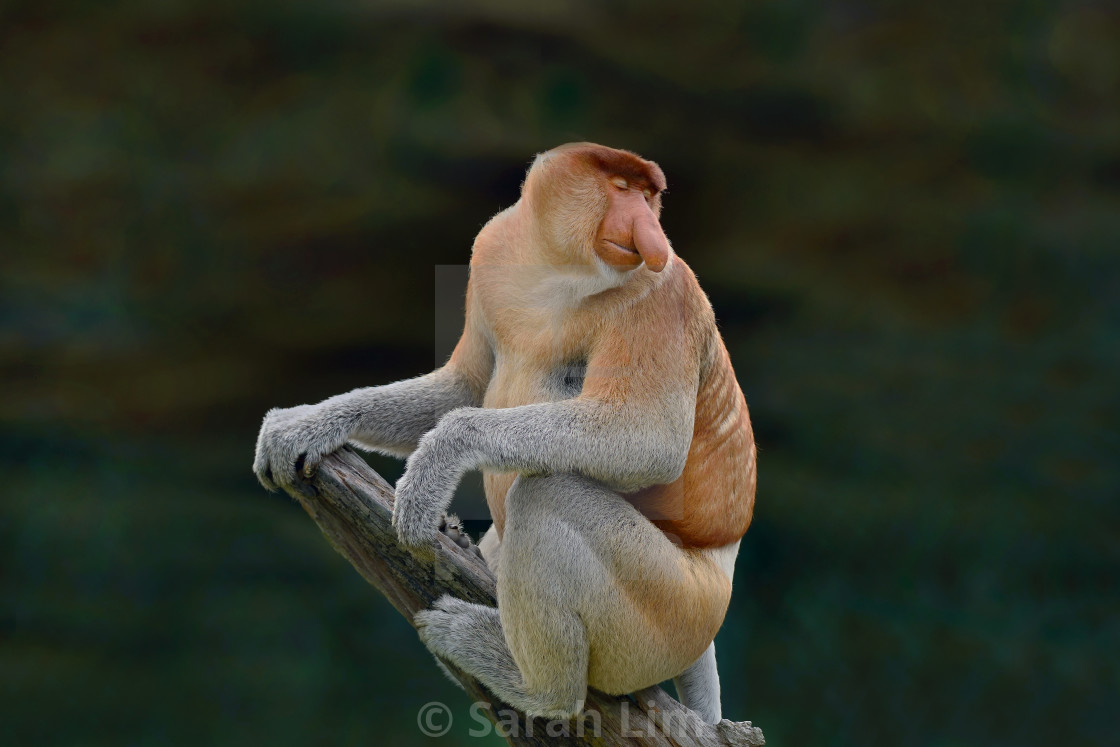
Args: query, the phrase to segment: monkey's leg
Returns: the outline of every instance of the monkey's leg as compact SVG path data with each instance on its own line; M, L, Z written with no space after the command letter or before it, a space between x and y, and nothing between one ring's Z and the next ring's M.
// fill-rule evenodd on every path
M481 556L482 554L480 546L472 544L469 537L463 529L458 517L453 514L447 514L442 517L440 525L440 531L449 537L461 547L469 550ZM436 665L455 686L464 689L462 685L447 668L442 660L437 656L435 660ZM493 541L497 543L496 534L491 527L491 532L495 535ZM491 564L491 570L495 567Z
M731 584L712 560L678 549L625 499L595 481L566 473L515 480L506 497L507 518L498 573L498 610L444 597L437 606L416 616L431 651L455 662L509 703L533 715L564 717L579 711L589 684L605 692L622 695L675 676L692 666L710 644L726 609Z
M720 684L713 641L697 661L673 680L680 702L687 707L697 712L706 723L715 724L721 720Z
M497 576L498 571L498 565L500 557L501 543L497 533L496 527L493 523L480 539L478 543L478 548L491 571Z
M558 653L553 663L557 667L556 676L543 684L531 685L524 680L506 642L498 609L470 603L445 595L433 607L415 615L420 637L432 652L448 659L476 678L503 701L528 714L553 719L570 718L581 710L586 693L587 644L582 625L573 615L555 615L538 633L555 646Z
M686 551L676 546L624 498L596 481L568 473L539 477L519 477L506 495L506 518L498 583L498 607L509 647L528 687L535 688L578 682L612 694L629 693L673 677L692 667L709 647L725 613L730 594L730 582L714 561L701 552ZM586 660L577 663L565 637L556 638L555 630L569 619L579 620L586 637ZM714 715L715 707L707 707L705 717ZM714 696L709 685L706 697Z

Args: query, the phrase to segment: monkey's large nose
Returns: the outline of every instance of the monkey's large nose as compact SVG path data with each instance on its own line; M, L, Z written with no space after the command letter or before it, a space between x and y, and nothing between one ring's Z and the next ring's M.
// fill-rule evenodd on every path
M659 272L665 268L669 258L670 248L668 240L657 219L651 211L636 219L633 228L633 239L637 251L649 269L655 272Z

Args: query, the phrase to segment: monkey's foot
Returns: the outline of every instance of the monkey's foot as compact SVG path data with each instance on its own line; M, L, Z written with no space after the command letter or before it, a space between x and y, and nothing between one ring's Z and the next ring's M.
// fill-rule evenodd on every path
M466 532L457 516L453 514L446 514L441 517L439 531L445 534L456 543L459 547L471 551L477 556L482 557L481 552L478 546L473 544L469 536Z
M531 716L539 716L549 719L570 719L582 710L582 699L566 707L548 694L529 694L525 692L523 680L506 643L497 609L471 603L446 595L437 600L433 608L416 613L415 620L420 638L432 653L450 661L478 680L503 701Z

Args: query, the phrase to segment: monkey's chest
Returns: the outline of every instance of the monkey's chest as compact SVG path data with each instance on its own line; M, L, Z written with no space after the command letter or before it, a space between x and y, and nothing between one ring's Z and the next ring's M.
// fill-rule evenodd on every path
M545 402L553 402L580 396L586 372L586 362L577 357L553 359L546 365L526 366L523 360L498 355L494 372L482 406L489 408L508 408ZM516 477L517 473L500 473L484 471L483 475L487 504L500 537L504 533L505 498Z
M506 408L538 403L558 401L579 396L583 387L587 367L586 362L577 356L550 359L545 365L526 365L524 361L498 359L482 406L489 408Z

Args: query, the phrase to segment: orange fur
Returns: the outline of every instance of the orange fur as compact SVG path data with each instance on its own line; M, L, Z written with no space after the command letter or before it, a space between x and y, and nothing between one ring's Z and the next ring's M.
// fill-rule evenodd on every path
M503 408L554 400L561 396L547 386L550 371L585 360L586 374L579 397L610 404L633 419L634 425L661 417L661 405L688 396L694 403L693 436L683 473L672 483L647 487L626 497L654 523L685 548L719 547L740 539L751 521L756 483L755 446L747 408L708 301L688 266L673 254L658 222L665 180L659 166L630 153L589 144L573 144L542 154L529 172L519 202L495 216L480 232L473 250L465 332L450 361L484 397L484 407ZM486 497L499 535L505 524L505 496L515 475L485 474ZM618 268L637 267L611 275L601 264ZM663 240L665 260L657 265ZM602 244L605 234L614 247Z

